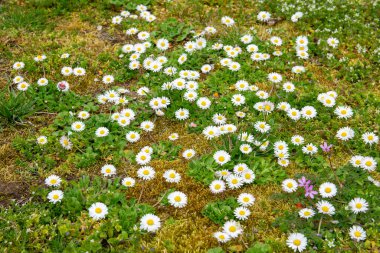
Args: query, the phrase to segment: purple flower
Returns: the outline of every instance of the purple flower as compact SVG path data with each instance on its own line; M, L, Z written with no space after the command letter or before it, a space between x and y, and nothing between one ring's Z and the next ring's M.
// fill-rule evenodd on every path
M300 179L298 179L299 185L301 187L305 187L310 186L308 185L312 182L309 180L307 180L304 176Z
M313 185L308 185L310 186L305 187L305 197L309 197L313 199L314 197L314 195L318 194L318 192L313 190Z
M323 152L328 153L331 151L333 145L328 145L327 142L325 142L321 145L320 146L323 151Z

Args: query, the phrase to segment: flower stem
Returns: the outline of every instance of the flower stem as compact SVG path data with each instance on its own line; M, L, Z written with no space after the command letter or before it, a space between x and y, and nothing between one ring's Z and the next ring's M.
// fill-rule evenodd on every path
M323 216L322 214L320 221L319 222L317 234L320 234L321 225L322 223Z

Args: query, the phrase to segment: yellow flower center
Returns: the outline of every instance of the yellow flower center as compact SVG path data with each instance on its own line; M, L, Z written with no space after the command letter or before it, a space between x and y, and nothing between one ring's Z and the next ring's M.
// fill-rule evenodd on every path
M299 246L301 245L301 241L299 239L295 239L293 242L294 245Z
M95 213L100 214L102 211L103 210L99 207L98 207L96 208L95 209Z
M148 225L150 226L154 225L154 223L153 219L148 219L147 222Z
M236 230L237 230L235 226L231 226L229 229L230 232L236 232Z
M179 196L177 196L173 199L177 202L180 202L181 201L181 197Z

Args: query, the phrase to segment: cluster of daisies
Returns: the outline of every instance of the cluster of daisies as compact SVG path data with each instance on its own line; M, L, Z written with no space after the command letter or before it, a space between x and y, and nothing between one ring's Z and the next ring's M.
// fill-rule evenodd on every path
M156 16L154 15L149 11L148 10L147 6L143 5L139 4L141 5L137 5L136 9L138 13L137 14L133 14L128 11L125 10L120 13L120 15L114 16L112 19L112 24L118 25L119 23L120 25L124 18L125 19L129 18L132 19L138 19L139 17L144 20L148 22L152 22L156 20Z
M28 82L26 80L20 73L25 66L25 62L15 62L13 65L13 69L16 70L18 75L13 78L13 84L17 85L17 89L21 91L27 91L31 84ZM81 67L75 67L73 68L68 66L64 66L61 70L61 74L65 77L69 77L69 76L73 75L78 77L86 75L86 70ZM69 90L70 86L68 82L63 80L58 82L56 86L59 91L65 92ZM44 77L39 78L36 82L39 87L47 86L49 84L49 80L44 76ZM33 58L37 62L41 62L47 59L47 55L39 55ZM63 53L60 58L63 59L69 58L71 56L67 53Z
M236 238L243 233L243 229L241 224L237 221L233 220L228 220L230 221L225 222L222 228L222 231L217 231L212 235L221 243L225 243L229 241L234 238ZM244 221L248 219L251 213L251 211L247 208L254 204L255 200L254 196L248 193L242 193L238 196L237 201L240 206L234 209L234 215L236 219L240 221ZM214 185L217 186L217 184Z
M175 107L172 115L179 121L184 121L195 115L189 114L195 108L197 113L202 114L206 111L212 111L214 104L213 100L201 94L200 79L209 74L219 65L233 71L239 71L243 62L239 63L238 58L245 53L256 64L270 60L272 56L281 57L283 41L279 36L272 36L268 42L273 46L272 53L260 52L258 45L252 43L255 39L250 33L240 37L241 46L235 45L224 45L219 42L210 45L204 36L214 34L218 31L214 27L208 26L183 45L184 53L174 60L179 64L169 64L174 61L159 53L164 53L171 47L168 39L164 38L152 39L150 32L131 27L126 30L126 34L131 40L136 39L138 43L122 45L120 57L129 57L128 69L133 70L144 70L165 75L172 78L170 82L166 82L152 92L155 87L138 87L137 94L143 98L148 98L147 103L152 112L159 116L164 116L169 106ZM238 125L230 123L224 113L213 113L209 119L212 123L204 126L202 132L205 138L209 140L225 135L237 134L241 155L249 159L248 155L256 148L263 152L271 145L273 149L273 154L280 166L287 167L290 162L289 144L300 148L305 155L315 155L319 150L315 144L306 142L302 135L293 135L289 141L279 140L271 144L264 135L270 133L272 126L266 121L253 121L253 129L258 135L246 132L239 132ZM267 91L244 80L238 80L233 86L232 90L237 91L226 103L230 103L236 109L235 116L240 119L245 118L247 113L243 106L253 105L253 109L266 116L276 111L284 114L293 121L314 119L319 114L314 106L308 105L298 109L287 102L282 101L275 103L269 100L278 98L272 89ZM220 166L209 186L210 191L215 195L228 189L238 189L255 181L255 174L245 162L235 163L231 158L231 154L224 150L219 150L213 153L214 162ZM282 184L284 192L293 193L304 187L306 197L313 199L317 195L321 196L319 201L313 206L300 210L299 216L305 220L319 214L330 216L335 215L335 207L327 200L336 196L338 189L335 184L328 182L321 184L317 193L309 182L304 180L285 179ZM97 96L98 103L104 105L121 105L109 114L109 120L123 128L129 126L138 119L138 111L127 107L128 103L127 94L131 92L125 88L108 88L105 92ZM241 193L237 200L240 206L234 210L235 220L229 220L223 225L222 230L214 233L216 239L223 243L238 237L244 232L240 222L248 219L251 213L249 207L253 206L255 199L250 193ZM152 180L158 176L155 170L151 165L153 153L153 147L145 146L135 155L134 160L140 167L136 172L136 177L124 177L121 182L122 187L133 187L138 183ZM85 110L71 115L75 118L70 127L71 131L60 137L59 142L64 149L72 149L73 145L70 136L87 130L86 121L92 116ZM348 106L335 106L338 95L334 90L319 94L316 99L327 109L335 107L333 113L340 119L346 120L353 116L353 109ZM219 62L203 64L200 69L179 69L197 50L221 51ZM145 5L137 5L138 16L125 10L111 19L113 24L120 24L126 18L134 19L141 18L149 22L155 21L156 17L150 13ZM296 86L279 73L272 72L266 75L270 87L279 86L286 93L296 92ZM141 139L141 132L154 132L155 124L150 120L145 120L138 124L140 129L130 130L124 136L129 143L135 143ZM153 214L145 214L140 221L140 229L150 232L156 232L161 226L161 219ZM353 156L350 161L353 166L369 171L375 171L377 164L375 158L364 156ZM168 203L175 208L185 208L188 203L188 196L179 190L167 194ZM298 36L295 41L295 53L299 59L309 59L308 46L309 42L307 36ZM307 245L307 239L302 233L292 233L287 240L287 245L294 250L303 251ZM92 204L88 210L89 216L95 220L105 219L108 214L108 207L103 203L97 202ZM354 198L346 205L354 213L365 213L369 208L367 201L361 198ZM63 77L86 75L86 69L66 66L60 70ZM166 182L176 184L181 181L181 174L171 168L161 175ZM345 142L355 137L355 131L347 126L338 130L335 137ZM348 233L356 241L366 240L366 232L359 226L353 226ZM103 176L112 178L117 176L117 168L111 164L106 164L99 169ZM362 140L370 146L378 144L380 138L373 132L367 132L362 135ZM55 204L60 202L65 195L62 190L53 190L47 195L48 200ZM26 91L29 85L20 74L12 79L20 91ZM45 179L46 186L59 187L62 180L57 175L52 175ZM99 138L109 136L110 130L105 127L98 127L93 134ZM263 11L257 14L257 21L268 22L272 19L270 13ZM196 153L195 149L186 149L181 154L183 158L189 160L195 157ZM305 67L296 65L291 67L291 75L299 75L307 71ZM115 83L114 75L107 74L102 76L102 81L106 86ZM228 27L235 26L235 21L230 17L226 16L221 18L221 23ZM69 82L59 81L56 87L61 91L69 91ZM339 45L338 39L330 37L326 43L334 49ZM45 145L49 142L47 136L39 136L36 141L40 145ZM297 12L290 18L294 23L303 17L303 12ZM15 62L13 68L18 72L26 65L22 62ZM45 78L41 78L36 82L40 86L48 85L49 81ZM35 62L45 61L46 55L35 56ZM173 141L179 138L178 134L172 133L168 138ZM194 105L191 109L182 101L186 101ZM154 47L159 51L157 55L152 54ZM64 54L60 58L68 58L70 54ZM181 93L180 102L176 93ZM161 91L166 94L160 96Z
M305 197L312 199L317 195L321 196L315 204L315 207L312 206L300 209L299 214L300 218L305 219L310 219L318 214L323 216L332 217L336 212L336 207L331 202L325 199L333 199L338 193L338 189L336 185L330 182L325 182L320 185L318 191L314 191L311 182L303 177L297 181L293 179L287 179L282 182L282 187L285 192L290 193L296 193L299 188L304 188L305 192ZM307 248L307 238L302 233L291 233L287 240L287 245L295 251L299 251L300 252ZM345 208L349 210L354 214L365 213L369 210L369 204L364 198L357 197L346 203ZM347 232L352 239L356 241L361 241L366 239L366 231L360 226L354 225Z

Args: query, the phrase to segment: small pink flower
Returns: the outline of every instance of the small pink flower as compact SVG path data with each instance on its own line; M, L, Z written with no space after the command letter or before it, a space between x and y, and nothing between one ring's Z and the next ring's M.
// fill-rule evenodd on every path
M198 125L193 122L191 122L189 126L192 127L198 127L196 126Z

